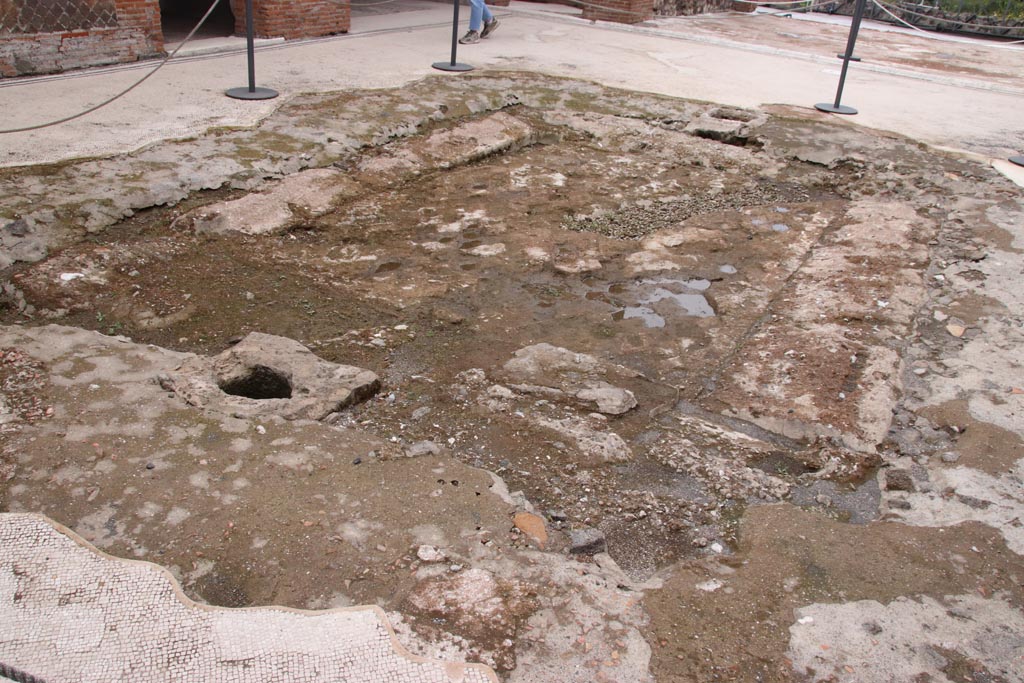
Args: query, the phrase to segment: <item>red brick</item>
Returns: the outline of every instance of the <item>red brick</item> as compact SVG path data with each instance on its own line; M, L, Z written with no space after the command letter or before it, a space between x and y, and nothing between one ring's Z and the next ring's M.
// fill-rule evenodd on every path
M0 37L0 77L53 72L96 65L130 61L162 54L164 49L159 0L113 0L117 16L117 27L67 30L63 27L54 27L54 32L31 34L8 34ZM320 36L348 32L351 21L350 6L346 0L253 0L255 31L261 37L284 37L289 39ZM236 19L236 30L240 35L245 33L244 0L229 0ZM36 0L4 0L15 5L31 6Z
M588 0L588 4L584 6L582 14L583 19L609 21L631 24L638 23L652 18L654 11L654 0Z

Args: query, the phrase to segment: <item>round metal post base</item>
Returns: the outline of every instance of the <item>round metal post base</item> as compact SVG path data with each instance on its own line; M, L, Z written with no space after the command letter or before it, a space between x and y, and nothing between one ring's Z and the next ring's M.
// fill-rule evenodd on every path
M819 103L814 105L816 109L823 112L847 115L854 115L858 113L857 109L844 105L835 106L833 103Z
M235 99L248 100L261 100L276 98L280 93L272 89L260 87L251 90L247 87L239 87L230 89L225 92L227 96Z
M1016 165L1024 167L1024 156L1014 156L1007 159L1012 163L1016 164Z
M436 62L432 64L433 68L444 71L457 72L465 72L473 70L475 67L469 64L446 61L447 62Z

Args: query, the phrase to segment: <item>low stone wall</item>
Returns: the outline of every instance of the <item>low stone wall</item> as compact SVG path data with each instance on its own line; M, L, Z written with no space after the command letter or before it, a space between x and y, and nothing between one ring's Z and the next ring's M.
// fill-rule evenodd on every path
M655 10L658 15L671 16L678 16L702 14L717 13L730 11L751 12L755 11L756 5L748 3L736 2L732 0L655 0Z
M999 37L1010 37L1024 39L1024 19L1011 19L995 16L981 16L971 13L950 12L937 7L913 3L886 2L894 13L908 23L923 29L969 33ZM816 11L839 14L849 16L853 14L856 0L834 0L819 7ZM901 25L894 19L869 0L865 12L865 17L884 22ZM898 5L914 14L897 10Z

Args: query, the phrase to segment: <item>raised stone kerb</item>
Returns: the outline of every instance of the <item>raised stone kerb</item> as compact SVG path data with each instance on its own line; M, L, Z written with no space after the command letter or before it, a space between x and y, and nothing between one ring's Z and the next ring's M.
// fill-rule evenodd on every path
M452 128L436 131L424 139L404 140L384 148L381 154L364 160L355 169L355 179L367 186L380 189L402 183L432 171L456 168L488 157L501 152L525 146L536 139L536 131L527 122L503 112L497 112L481 119L464 122Z
M280 233L306 217L314 218L328 213L338 200L355 196L359 189L337 169L309 169L295 174L275 183L270 183L263 191L249 194L239 198L198 208L182 216L176 223L193 229L198 233L225 234L235 232L254 235Z
M178 395L191 405L218 413L248 417L277 416L287 419L307 419L318 420L369 398L379 390L380 383L376 373L357 367L331 363L318 357L297 341L261 333L250 333L238 344L214 357L191 357L174 372L160 378L161 385Z

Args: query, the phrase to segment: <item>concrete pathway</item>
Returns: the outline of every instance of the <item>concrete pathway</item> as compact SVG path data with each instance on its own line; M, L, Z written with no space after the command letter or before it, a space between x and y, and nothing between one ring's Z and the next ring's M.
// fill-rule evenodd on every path
M497 683L493 672L484 666L431 661L406 653L397 642L382 610L373 606L310 612L274 607L231 610L196 604L186 598L171 574L156 565L105 556L70 531L36 514L1 514L0 525L0 663L50 683L95 683L119 680L160 683L175 681L287 683L314 681L357 681L364 683Z
M251 126L298 93L393 87L429 76L445 77L430 64L450 57L451 9L443 3L406 11L355 16L350 35L265 46L257 52L257 84L278 89L283 97L271 101L245 102L225 98L223 90L246 84L245 54L238 51L177 59L132 93L107 108L68 124L33 132L0 136L0 166L14 166L128 152L163 139L188 137L214 126ZM458 58L480 69L530 71L589 79L611 86L748 107L776 103L805 107L834 98L839 64L833 55L844 47L842 36L795 50L778 30L733 31L744 26L794 26L799 22L775 17L724 16L717 27L688 18L663 19L640 26L588 22L566 14L564 7L515 2L502 16L500 31L478 45L461 47ZM933 145L1000 159L1024 149L1024 113L1019 106L1024 87L1007 81L1005 74L953 74L944 69L853 66L843 101L861 110L850 122L901 133ZM49 77L0 81L0 107L5 112L4 128L31 125L77 112L134 83L153 62ZM959 61L982 63L1020 59L1021 50L979 42L933 41L923 37L865 30L860 41L866 46L879 35L910 45L908 55L965 53ZM818 24L823 32L837 28Z

